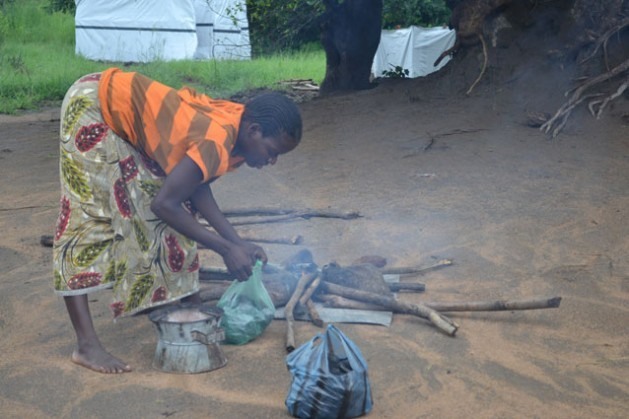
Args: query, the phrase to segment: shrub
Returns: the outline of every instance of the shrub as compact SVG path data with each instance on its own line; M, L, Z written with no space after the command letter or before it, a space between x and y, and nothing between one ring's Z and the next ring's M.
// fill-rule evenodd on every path
M74 14L76 9L75 0L49 0L49 4L47 8L48 12L61 12L65 13Z
M324 9L323 0L246 0L251 36L252 47L255 55L302 48L304 44L319 42L320 30L319 19ZM444 0L383 0L383 13L382 17L383 29L388 29L413 25L430 27L445 24L449 21L450 12Z
M9 20L5 13L1 10L0 11L0 45L3 45L2 44L9 33Z
M398 27L407 27L411 25L431 27L445 24L449 21L450 11L446 5L444 0L384 0L383 9L383 29L392 29Z

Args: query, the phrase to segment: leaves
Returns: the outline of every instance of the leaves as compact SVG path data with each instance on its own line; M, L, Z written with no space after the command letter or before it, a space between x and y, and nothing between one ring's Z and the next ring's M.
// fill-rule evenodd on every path
M383 28L390 29L401 27L407 27L412 25L428 27L446 24L449 20L450 16L450 11L443 0L384 0L383 5L383 13L382 20Z
M86 180L81 163L72 159L71 155L64 150L62 150L61 157L61 170L63 179L69 190L73 192L77 195L84 201L91 199L92 194Z
M115 282L116 280L116 266L115 259L112 259L107 269L103 279L103 282Z
M62 123L62 136L65 137L69 136L71 132L75 129L80 117L87 108L92 105L92 101L84 96L76 96L71 98L67 106L65 111L64 116Z
M105 249L110 246L113 241L110 239L95 243L94 243L84 247L74 258L74 265L81 267L86 267L92 264L100 254L102 254Z
M144 180L139 182L139 186L141 190L147 194L151 199L155 197L159 191L161 187L161 183L156 181L144 181Z
M54 274L54 289L57 290L61 290L63 287L63 280L61 274L58 270L55 270L53 276Z
M129 296L125 305L125 311L130 311L140 306L141 303L144 299L149 293L155 281L154 275L150 274L144 274L137 277L131 288Z
M150 244L147 238L146 232L142 224L134 218L132 221L132 224L136 239L138 244L140 248L143 252L147 252L149 248Z
M105 281L114 281L114 292L120 284L127 270L127 262L124 260L118 260L116 261L112 261L112 263L109 267L106 276ZM110 273L110 269L112 270Z

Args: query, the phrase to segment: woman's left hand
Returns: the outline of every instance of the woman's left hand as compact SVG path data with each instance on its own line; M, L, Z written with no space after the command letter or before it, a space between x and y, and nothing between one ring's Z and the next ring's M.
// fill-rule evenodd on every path
M259 258L265 265L267 262L267 256L263 248L251 242L245 241L244 240L238 245L244 248L247 253L251 258L254 264Z

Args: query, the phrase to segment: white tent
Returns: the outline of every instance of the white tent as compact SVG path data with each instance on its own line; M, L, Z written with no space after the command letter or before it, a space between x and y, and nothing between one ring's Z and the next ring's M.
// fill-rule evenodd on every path
M399 66L409 71L408 77L413 78L423 76L438 70L449 61L449 57L444 58L438 66L434 67L434 63L441 53L452 46L455 40L455 31L445 28L438 27L432 28L426 28L411 26L407 28L392 30L382 30L380 43L376 52L372 66L372 72L375 77L381 77L385 71L394 71L395 66Z
M234 59L247 59L251 57L245 4L243 0L75 0L77 8L75 17L76 41L76 53L93 60L132 62L148 62L158 60L175 60L199 58Z
M194 57L200 59L214 58L219 59L251 59L248 22L246 12L245 0L223 0L219 1L213 0L194 0L196 15L196 21L198 44Z

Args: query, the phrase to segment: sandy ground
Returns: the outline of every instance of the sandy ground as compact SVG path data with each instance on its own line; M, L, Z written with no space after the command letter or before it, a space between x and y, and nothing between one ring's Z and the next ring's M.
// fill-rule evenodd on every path
M335 260L344 265L363 255L376 254L387 258L389 267L422 265L441 258L451 258L455 265L412 279L427 284L426 293L400 296L407 301L461 301L563 296L559 309L509 312L450 314L461 327L455 338L446 336L416 317L396 315L391 326L337 324L359 346L367 360L374 401L372 418L513 418L623 418L629 410L629 128L623 118L629 111L626 99L618 100L598 121L578 109L561 136L552 141L523 123L525 107L536 105L521 98L516 101L510 86L482 83L470 98L457 94L426 93L425 86L407 81L386 83L371 91L314 100L301 104L306 128L302 145L271 168L258 171L247 168L224 177L214 187L222 208L276 207L357 210L365 217L351 221L320 218L254 226L240 231L267 237L303 235L301 246L265 245L271 261L278 262L302 248L309 248L320 265ZM284 321L274 321L260 339L241 347L222 345L229 365L209 373L190 375L166 374L151 367L157 339L152 323L144 316L112 322L107 291L91 296L94 322L106 347L135 367L131 374L105 376L70 363L74 337L62 300L52 293L51 249L40 245L40 235L53 233L58 209L58 108L35 114L0 118L0 231L0 417L134 418L138 417L289 418L284 402L291 380L285 364ZM321 330L308 323L297 324L297 343L304 343ZM556 96L542 111L555 111L562 98ZM204 264L221 264L215 256L204 254Z

